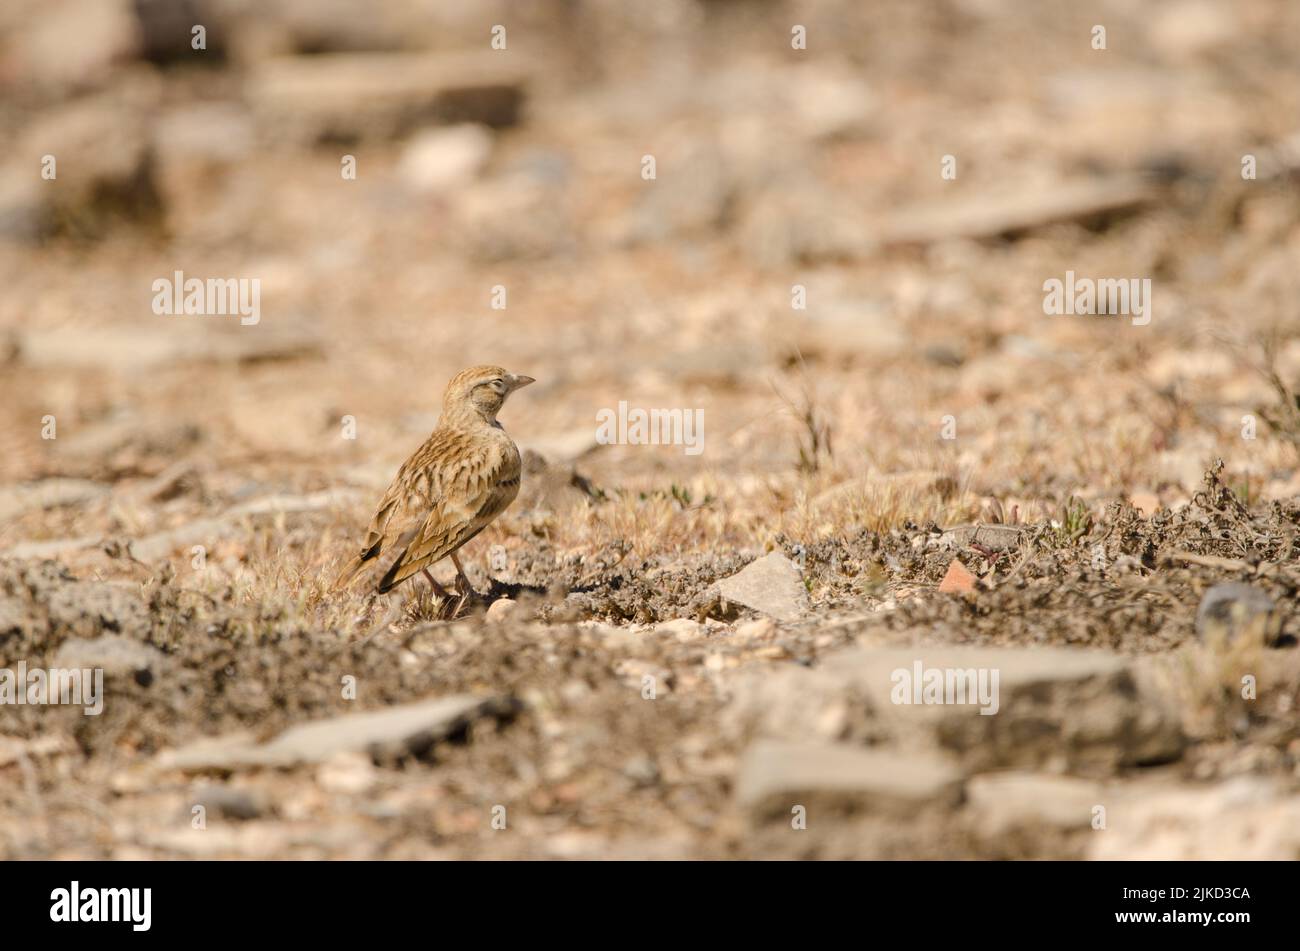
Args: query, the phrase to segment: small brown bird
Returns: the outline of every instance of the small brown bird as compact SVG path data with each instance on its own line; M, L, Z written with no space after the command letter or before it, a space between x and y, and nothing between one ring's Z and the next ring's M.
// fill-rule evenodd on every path
M383 594L418 572L423 572L439 598L447 599L447 592L427 570L448 555L457 569L457 590L462 602L473 592L455 553L505 510L519 493L521 466L520 452L495 417L511 392L535 381L494 366L474 366L454 376L444 392L442 414L432 434L399 469L373 515L362 550L350 560L335 582L336 590L346 587L368 566L390 556L392 560L375 589Z

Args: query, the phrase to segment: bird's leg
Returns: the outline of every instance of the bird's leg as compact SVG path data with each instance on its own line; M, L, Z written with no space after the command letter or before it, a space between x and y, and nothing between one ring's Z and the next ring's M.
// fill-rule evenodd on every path
M456 552L451 552L451 564L456 565L456 591L468 596L477 593L469 582L469 578L465 577L465 569L460 564L460 560L456 556Z
M427 568L421 570L430 584L435 595L441 600L446 601L449 597L448 591L439 583L435 580Z
M456 589L462 595L462 600L466 599L477 594L474 590L468 578L467 577L456 553L454 551L450 556L457 570Z

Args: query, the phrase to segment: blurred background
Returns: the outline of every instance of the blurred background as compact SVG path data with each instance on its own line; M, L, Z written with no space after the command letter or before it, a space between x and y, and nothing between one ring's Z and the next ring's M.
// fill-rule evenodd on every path
M54 708L9 711L0 761L28 771L0 791L2 856L807 855L803 840L753 838L731 811L741 740L724 730L742 672L779 688L835 648L866 641L1088 646L1182 663L1202 592L1255 556L1288 564L1296 510L1256 502L1296 498L1300 416L1300 5L1286 0L872 0L660 0L480 0L4 0L0 27L0 660L110 667L110 708L101 720ZM394 470L434 427L444 383L463 367L487 362L537 378L501 415L527 456L522 497L466 551L472 580L516 585L548 623L436 625L409 586L378 606L322 593ZM335 762L221 780L136 771L214 733L275 730L353 711L339 673L357 673L364 708L488 691L527 702L527 715L393 771L352 750ZM1168 768L1174 782L1296 770L1294 651L1273 651L1265 668L1281 685L1248 714L1215 668L1179 708L1201 746ZM1078 857L1097 840L1078 809L1069 847L1036 832L1014 842L963 807L979 847L945 825L889 819L858 841L827 825L823 854ZM777 549L806 568L790 599L814 610L806 624L708 614L710 585ZM1037 523L1023 560L962 553L993 582L974 598L932 594L954 557L941 528L971 521ZM596 444L597 414L620 405L703 411L705 449ZM1262 824L1246 830L1172 799L1202 855L1281 848L1296 801L1251 819L1226 792L1222 814ZM1045 281L1151 280L1150 320L1044 313ZM154 284L182 277L260 282L259 317L158 315ZM1130 821L1099 854L1194 854ZM1126 509L1085 539L1092 522L1119 495L1146 514L1191 503L1214 459L1225 466L1199 502L1145 521ZM991 800L1015 820L1059 795L1031 783L1020 797L996 789ZM206 837L190 834L195 801L226 814ZM508 802L516 837L496 836L483 817ZM1157 567L1157 551L1192 549L1195 569ZM856 727L834 708L816 726L842 740ZM1282 570L1267 581L1278 604L1294 599L1295 582ZM644 676L673 691L658 705L640 700ZM1127 687L1089 698L1133 703Z
M1298 421L1284 391L1300 370L1297 328L1300 8L1272 0L1067 3L672 0L647 8L600 0L460 4L430 1L12 0L0 14L0 126L6 146L0 186L0 326L6 483L57 475L101 481L157 472L180 456L307 489L348 477L378 485L433 424L443 383L464 365L496 362L541 381L507 408L507 427L553 462L588 452L598 409L618 404L704 409L706 452L617 446L588 461L592 473L621 484L720 479L723 491L745 491L744 474L814 496L853 477L895 480L907 497L856 499L851 518L870 524L997 503L1028 517L1073 494L1143 493L1169 503L1186 497L1215 453L1251 491L1291 491ZM1044 315L1043 281L1078 276L1153 279L1153 322ZM184 276L260 280L261 321L155 315L153 280ZM42 523L3 529L3 541L45 533ZM1257 414L1259 440L1241 439L1242 415ZM40 439L45 416L57 418L58 439ZM356 439L340 438L342 416L356 418ZM45 155L58 160L55 180L41 177ZM939 438L950 414L957 438Z

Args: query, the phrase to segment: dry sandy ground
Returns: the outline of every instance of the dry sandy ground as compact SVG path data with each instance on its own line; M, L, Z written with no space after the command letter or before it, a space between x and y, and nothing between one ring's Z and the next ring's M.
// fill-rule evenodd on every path
M103 668L103 714L56 706L0 706L0 857L1300 857L1300 620L1291 613L1298 587L1300 300L1300 11L1270 1L1030 4L1012 16L991 3L666 3L652 18L617 3L544 3L522 20L495 4L469 15L436 3L379 3L374 18L284 1L251 19L238 3L197 4L213 26L208 59L150 13L140 34L129 4L93 4L101 28L74 50L63 39L93 6L72 2L0 17L0 127L15 141L0 197L0 666ZM536 376L501 416L527 456L521 498L467 550L480 601L446 622L419 582L381 600L326 590L388 479L434 424L445 380L475 362ZM259 320L154 314L152 282L174 275L259 279ZM893 673L914 665L1000 672L999 711L892 703ZM703 412L704 448L596 444L596 414L620 404ZM1044 281L1150 278L1149 317L1045 314ZM1217 625L1196 616L1209 589L1244 582L1269 599ZM962 590L938 591L955 558L970 575ZM747 592L726 581L771 552ZM496 23L508 25L507 50L489 46ZM790 49L794 24L807 26L807 50ZM57 156L58 178L38 177L46 153Z

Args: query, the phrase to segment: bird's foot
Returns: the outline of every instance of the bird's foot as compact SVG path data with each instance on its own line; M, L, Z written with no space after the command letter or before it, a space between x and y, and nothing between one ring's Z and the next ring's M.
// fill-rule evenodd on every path
M435 596L441 601L446 601L450 597L449 593L445 587L435 580L426 567L422 572L428 581Z
M441 621L448 621L456 619L459 615L464 602L462 598L454 595L450 595L445 599L440 601L437 606L436 618Z

